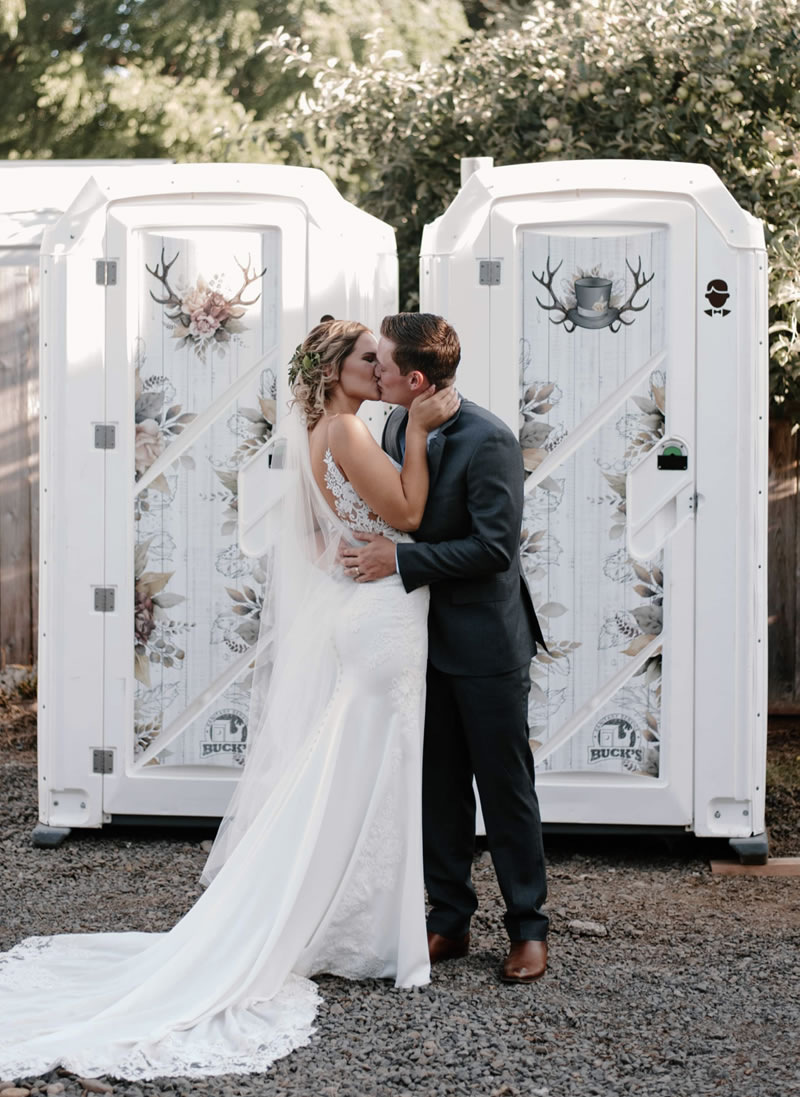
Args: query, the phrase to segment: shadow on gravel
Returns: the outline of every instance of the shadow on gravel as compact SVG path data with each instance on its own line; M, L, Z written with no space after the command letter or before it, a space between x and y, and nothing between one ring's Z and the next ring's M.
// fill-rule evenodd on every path
M574 855L587 858L598 864L626 866L632 868L640 868L678 862L692 863L731 857L731 850L726 839L701 839L689 833L661 834L583 834L574 832L569 834L545 833L545 850L548 857L562 860Z

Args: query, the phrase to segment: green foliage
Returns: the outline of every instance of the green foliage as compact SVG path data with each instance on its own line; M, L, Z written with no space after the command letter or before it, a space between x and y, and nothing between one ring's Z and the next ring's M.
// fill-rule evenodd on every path
M168 157L192 160L240 159L244 154L237 140L255 120L263 121L304 89L312 89L316 65L330 72L330 63L366 62L389 51L401 51L412 65L439 58L470 31L458 0L440 0L432 7L423 0L149 0L27 0L0 0L0 156L12 158ZM257 150L252 143L246 147L247 158L276 159L264 127Z
M260 18L247 8L212 0L171 0L170 4L127 0L27 0L25 15L19 20L14 37L0 32L0 156L29 158L148 157L205 158L215 130L222 125L230 132L239 132L253 116L231 90L238 68L255 53L261 32Z
M764 221L770 254L771 390L778 413L800 400L800 343L796 334L800 312L800 235L796 205L800 172L800 33L797 0L685 0L681 3L636 4L613 0L567 0L530 5L530 16L516 27L493 34L479 32L438 66L414 68L395 59L373 61L340 73L334 70L317 77L314 94L283 120L278 138L296 161L323 167L352 199L397 227L405 305L413 306L419 242L423 225L442 212L459 188L459 159L466 155L491 155L497 163L593 158L688 160L707 164L715 169L740 203Z
M546 0L245 0L0 0L0 157L169 157L186 160L276 160L323 167L349 197L398 228L403 301L413 307L421 227L443 211L459 187L459 159L466 155L492 155L497 163L607 157L690 160L712 165L741 204L765 222L770 256L771 389L776 412L794 414L800 407L800 225L796 198L800 172L800 24L797 0Z
M8 35L12 40L16 35L19 22L24 16L25 12L25 5L24 0L0 0L0 34Z

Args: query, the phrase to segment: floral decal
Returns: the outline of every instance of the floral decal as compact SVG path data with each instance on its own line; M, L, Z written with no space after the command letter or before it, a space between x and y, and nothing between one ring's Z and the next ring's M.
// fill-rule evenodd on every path
M247 407L239 407L236 412L228 421L229 429L242 440L233 453L233 461L237 466L258 451L273 434L277 419L277 380L272 370L266 369L261 376L257 408Z
M529 719L532 746L543 745L541 768L553 772L658 774L661 707L661 654L646 658L643 650L658 646L664 615L663 552L635 562L627 553L626 477L629 470L664 437L665 373L652 370L646 383L608 418L595 415L601 405L610 406L625 380L664 344L663 275L667 265L667 236L663 230L601 237L552 235L543 227L522 232L523 303L521 312L519 438L526 477L520 556L549 650L539 650L532 662ZM598 700L616 676L621 683L607 703ZM570 734L547 751L552 735L570 727Z
M203 230L179 240L157 235L148 246L141 269L138 340L135 350L135 570L134 641L135 645L134 748L138 754L159 742L159 736L238 658L245 658L257 640L269 563L244 557L238 545L238 469L272 435L276 420L276 377L266 368L235 399L225 400L232 386L275 344L279 314L278 282L265 272L276 267L281 248L278 231L225 233ZM209 713L204 711L191 720L178 737L150 760L152 765L241 765L245 753L219 755L209 750ZM252 677L246 666L215 700L226 712L235 710L246 726ZM146 365L144 345L154 347L158 360Z
M174 573L146 570L153 537L136 545L134 556L135 593L134 598L135 678L148 688L151 684L150 670L151 664L160 664L165 667L179 666L184 658L185 653L176 642L177 637L193 625L176 621L165 611L185 601L185 596L164 590Z
M174 388L167 378L160 376L150 376L145 381L141 378L141 364L136 367L135 380L135 480L137 481L164 452L169 444L196 418L196 414L182 411L181 404L172 404L175 394ZM153 480L149 487L165 494L169 493L169 483L163 473ZM191 467L193 462L191 457L185 455L180 458L182 464ZM147 510L147 506L140 503L140 508Z
M663 622L663 573L657 565L650 570L635 562L630 560L635 575L644 581L633 586L634 591L649 601L630 610L617 611L605 621L600 631L598 648L602 650L626 643L622 653L629 656L635 656L657 636L661 634Z
M544 632L550 620L567 614L567 607L558 602L548 600L541 590L550 566L557 566L563 548L550 529L549 516L563 503L564 481L545 476L525 497L520 545L521 563L533 596L536 613ZM526 477L555 449L566 433L563 427L549 424L542 418L557 406L563 395L559 386L552 382L536 381L525 387L524 376L530 361L530 345L524 339L521 346L520 373L523 391L520 401L519 437ZM556 641L546 638L548 651L538 650L531 664L530 727L531 744L534 749L540 745L538 737L547 729L546 721L558 711L566 700L566 686L557 685L558 680L565 683L572 670L572 653L582 645L577 641Z
M276 421L276 378L272 370L265 370L261 378L257 408L241 407L227 420L230 431L241 439L227 464L213 468L223 490L215 496L224 502L221 530L222 535L235 535L238 527L238 466L259 450L272 435ZM236 541L217 555L216 571L230 578L249 576L253 586L243 585L242 591L226 586L225 591L232 602L215 619L212 629L213 641L222 641L233 654L238 654L257 642L267 574L260 562L250 560L242 554Z
M665 375L663 370L654 370L649 377L649 396L633 395L631 399L639 410L635 413L626 415L618 422L618 430L629 442L624 458L632 463L653 448L664 435L665 425Z
M179 685L175 683L169 685L164 684L152 689L145 689L138 687L135 705L134 732L134 755L137 756L145 751L156 739L163 727L163 711L176 700L179 694ZM147 764L156 765L162 762L157 755Z
M266 266L260 273L250 266L250 255L245 264L235 261L243 276L243 284L233 296L226 296L221 292L223 277L217 274L207 281L199 274L194 284L173 289L169 282L169 272L180 255L180 251L167 263L163 247L160 262L152 269L145 264L147 271L162 284L166 296L158 297L151 289L150 294L153 300L163 305L168 327L181 346L192 345L197 356L204 361L209 348L214 348L220 355L224 353L224 345L239 336L246 329L241 320L247 309L258 301L261 293L246 301L242 295L248 286L262 278L266 272Z
M549 453L553 451L565 435L565 430L548 423L541 418L553 409L561 399L563 393L555 383L535 382L526 388L520 402L519 438L526 475L537 468ZM529 351L523 342L523 366L529 358Z
M227 648L235 654L240 654L256 643L258 639L261 615L264 601L264 587L266 580L266 573L259 567L255 567L253 577L261 588L259 592L244 583L242 591L229 587L224 588L232 604L216 618L214 626Z
M640 606L616 611L605 619L599 632L598 650L619 649L624 656L635 657L663 630L664 577L660 559L643 564L633 560L623 548L606 557L603 570L606 576L616 582L630 586L643 601ZM612 492L597 501L611 503L612 513L609 535L613 541L625 536L627 469L653 448L664 435L665 375L661 369L650 374L648 396L636 395L630 398L638 411L624 414L617 422L617 431L628 443L619 470L600 469ZM630 686L626 694L637 700L638 733L648 745L643 764L634 766L636 772L652 776L658 775L662 656L660 652L648 658L633 678L644 678L640 690ZM631 768L634 763L626 763L626 768Z

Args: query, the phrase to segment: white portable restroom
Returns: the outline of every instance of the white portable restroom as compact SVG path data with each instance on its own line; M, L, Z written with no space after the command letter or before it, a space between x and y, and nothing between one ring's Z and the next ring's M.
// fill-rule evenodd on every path
M3 383L0 401L0 436L3 440L4 471L0 527L0 645L11 662L29 662L35 658L38 541L39 277L39 251L44 230L58 219L93 172L99 168L131 170L132 161L6 161L0 164L0 374Z
M362 321L373 328L398 305L395 236L389 227L345 202L322 171L261 165L183 165L151 169L132 178L97 174L45 238L42 250L42 502L40 664L40 822L34 840L55 845L71 827L100 827L105 821L218 819L226 807L246 752L250 669L266 581L259 558L242 554L238 538L238 469L267 442L288 399L287 368L295 347L323 315Z
M699 836L727 837L742 856L765 858L767 441L768 433L767 274L762 226L740 208L711 169L691 164L621 161L587 161L498 167L480 158L463 163L462 188L444 215L425 228L421 252L421 310L445 315L462 339L459 391L492 410L519 433L527 474L521 554L549 650L533 660L529 719L543 819L552 828L688 829Z

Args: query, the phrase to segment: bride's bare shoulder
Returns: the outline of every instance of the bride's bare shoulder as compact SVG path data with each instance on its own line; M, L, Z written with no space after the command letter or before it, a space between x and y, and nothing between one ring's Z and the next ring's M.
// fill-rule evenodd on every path
M331 417L328 426L328 442L334 453L338 449L347 449L371 437L370 433L365 423L356 415L352 413L340 413Z

